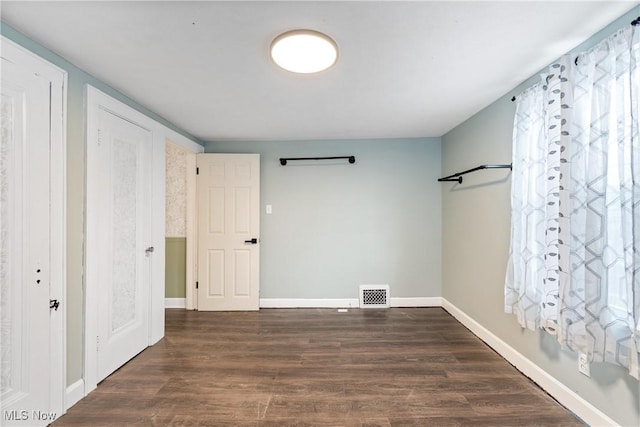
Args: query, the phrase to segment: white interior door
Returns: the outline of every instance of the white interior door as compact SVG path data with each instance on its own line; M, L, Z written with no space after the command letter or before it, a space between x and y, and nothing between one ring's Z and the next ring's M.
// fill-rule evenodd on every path
M259 258L260 180L260 158L258 154L197 154L198 220L198 280L197 298L198 310L228 311L233 310L259 310Z
M47 425L63 412L63 378L57 373L64 373L63 346L63 318L61 285L58 274L63 267L58 256L51 250L62 251L61 247L52 248L52 242L58 244L56 232L52 230L52 208L61 209L60 201L52 197L52 189L60 191L58 182L52 183L50 156L57 160L62 140L62 88L64 76L62 72L2 39L0 165L0 409L0 425L17 425L32 426ZM50 300L57 300L56 309L50 309ZM63 217L56 211L55 217Z
M93 219L98 228L94 230L99 244L99 252L91 255L99 257L96 274L98 294L97 381L102 380L149 345L150 262L153 255L153 249L150 244L150 180L152 149L152 132L105 109L99 109L97 145L91 152L99 160L91 165L100 169L92 171L98 178L88 190L96 196L97 208L93 213L99 217Z

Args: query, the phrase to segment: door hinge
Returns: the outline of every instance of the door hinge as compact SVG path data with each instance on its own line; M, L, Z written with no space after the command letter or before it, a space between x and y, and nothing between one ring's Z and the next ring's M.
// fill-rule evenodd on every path
M196 175L199 175L199 167L196 167Z
M98 136L97 134L98 140L98 145L101 145L102 143L102 130L100 129L98 129Z
M196 281L196 289L200 288L199 287L199 283L200 282Z
M99 335L97 336L96 337L96 351L97 353L100 349L100 339Z

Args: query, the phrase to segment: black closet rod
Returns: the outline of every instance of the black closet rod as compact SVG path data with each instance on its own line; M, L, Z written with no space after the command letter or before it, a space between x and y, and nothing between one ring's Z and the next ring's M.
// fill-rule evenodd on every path
M329 157L315 157L293 158L280 158L280 163L283 167L284 166L286 165L288 161L294 161L315 160L323 160L344 159L348 159L348 162L351 164L355 163L355 156L331 156Z
M438 179L439 182L452 181L456 181L461 184L463 181L462 175L463 175L480 170L489 169L512 169L512 164L486 164L480 166L457 173Z

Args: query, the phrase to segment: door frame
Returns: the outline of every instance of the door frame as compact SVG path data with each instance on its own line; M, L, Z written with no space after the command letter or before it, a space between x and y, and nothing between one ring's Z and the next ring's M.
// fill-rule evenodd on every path
M195 293L197 265L197 235L196 220L197 208L196 163L196 154L204 152L204 147L197 143L181 135L174 131L167 129L166 142L181 147L187 151L186 162L186 248L185 309L189 310L193 310L197 308L197 301L194 297Z
M100 248L95 229L100 226L94 219L98 196L94 190L96 181L102 178L95 173L95 166L100 160L95 152L98 136L99 110L107 111L143 128L149 129L152 134L152 161L151 182L152 190L150 211L154 213L151 217L151 230L150 245L155 248L151 267L149 297L149 333L148 346L155 344L164 336L165 252L165 242L164 238L165 224L165 136L167 129L161 124L90 85L86 85L86 178L85 259L85 307L84 330L84 368L83 372L85 396L97 387L97 367L98 307L99 301L95 278L97 266L101 261L99 257Z
M1 35L2 57L13 62L36 71L51 82L50 99L50 149L49 153L50 213L50 298L61 302L58 310L50 312L50 350L49 359L51 364L50 375L50 384L51 412L61 415L66 411L66 309L67 296L66 287L66 213L67 199L66 191L67 117L67 95L68 75L65 71L18 44Z

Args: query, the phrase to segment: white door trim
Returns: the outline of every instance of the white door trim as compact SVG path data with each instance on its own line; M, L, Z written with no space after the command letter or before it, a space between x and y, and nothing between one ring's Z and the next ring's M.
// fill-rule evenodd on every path
M21 46L2 36L2 56L12 61L17 62L32 69L37 69L39 74L47 78L51 83L51 133L49 161L50 165L50 292L50 298L60 301L59 309L51 313L50 348L49 358L52 368L50 372L51 378L51 411L61 416L66 410L66 277L66 152L67 72L54 65Z
M185 280L186 288L184 307L188 310L196 309L195 289L197 261L196 253L197 247L196 208L197 198L196 175L196 154L204 152L204 147L173 131L167 132L167 139L172 143L188 151L186 162L187 175L186 180L186 276Z
M57 355L58 359L52 358L52 363L60 367L59 372L52 374L57 376L52 387L52 403L62 414L66 409L66 303L67 299L66 280L66 235L67 231L66 220L66 122L67 100L67 73L56 67L59 81L51 90L52 104L52 117L60 117L60 120L51 120L52 132L52 138L50 155L51 227L51 286L56 299L62 302L58 314L59 320L52 323L52 337L51 348L60 347L51 353ZM53 104L59 106L54 108ZM54 344L54 340L58 342Z
M152 181L151 210L154 214L149 219L151 223L151 245L155 248L151 268L149 311L149 336L148 345L152 345L164 337L164 274L165 243L164 239L165 221L165 135L168 129L152 119L87 84L86 101L86 136L87 158L86 173L85 292L84 377L85 395L97 387L97 365L98 307L99 301L96 286L96 266L100 261L98 256L100 252L99 243L96 238L97 221L93 221L99 196L94 189L98 177L94 176L95 165L100 161L95 152L98 135L98 117L101 109L116 115L139 126L150 130L152 134Z
M187 160L187 179L186 188L187 194L186 217L186 278L185 309L190 310L197 309L197 299L195 295L197 272L197 193L196 170L196 156L197 152L188 153ZM198 152L204 152L204 147Z

